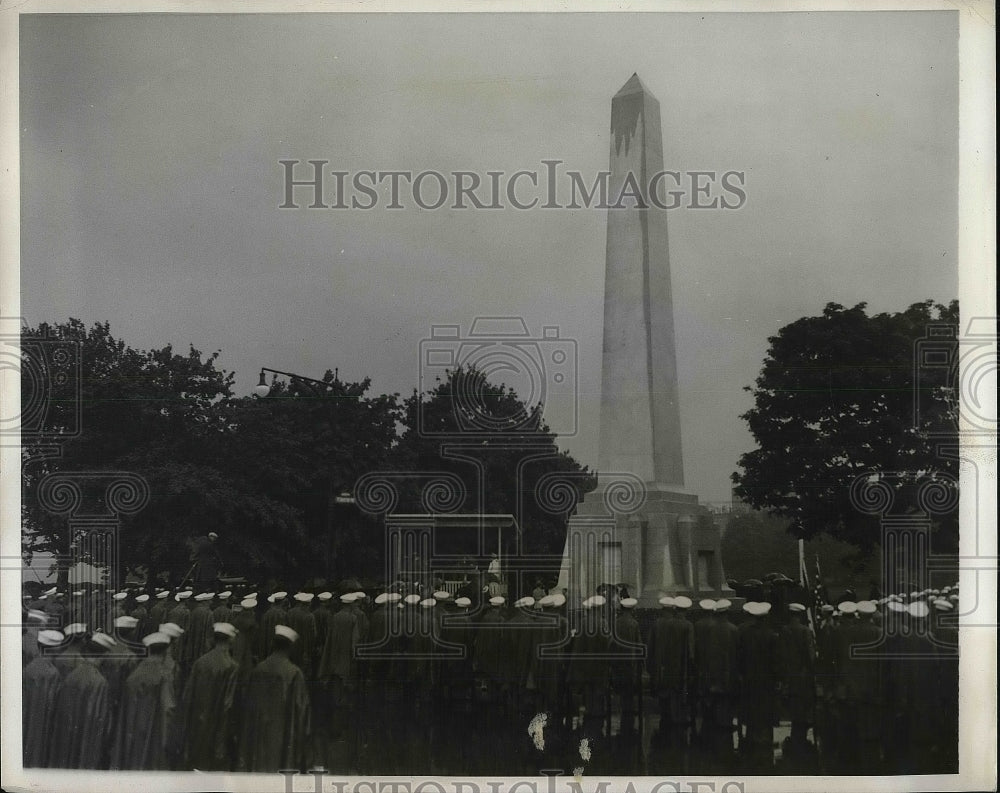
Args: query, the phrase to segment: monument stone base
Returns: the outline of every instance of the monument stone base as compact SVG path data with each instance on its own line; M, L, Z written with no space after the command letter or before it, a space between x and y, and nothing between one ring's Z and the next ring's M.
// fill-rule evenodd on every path
M647 484L644 503L632 512L616 512L608 490L600 488L587 494L570 520L558 587L565 590L571 607L576 606L603 584L624 584L640 608L659 608L659 598L665 594L690 596L693 600L734 594L727 586L721 558L721 534L696 496L661 484Z

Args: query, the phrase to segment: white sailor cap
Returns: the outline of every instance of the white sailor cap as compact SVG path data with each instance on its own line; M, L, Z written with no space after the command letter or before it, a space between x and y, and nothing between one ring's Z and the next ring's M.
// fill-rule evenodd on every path
M155 599L164 599L168 597L170 593L169 590L161 590L155 594Z
M910 603L907 610L912 617L921 618L927 617L930 612L930 610L926 602L922 601L916 601L911 603Z
M838 608L842 614L855 614L858 610L858 604L849 600L845 600L838 604Z
M117 601L123 600L127 597L128 593L124 591L120 591L113 594L112 598Z
M625 609L632 609L638 604L638 600L635 598L628 597L630 598L625 598L620 601L620 606Z
M796 602L791 602L788 607L789 611L798 613L805 612L806 608L804 604Z
M200 593L194 596L195 601L203 602L211 599L215 597L215 594L211 592L203 592L205 593Z
M311 602L315 597L313 593L299 592L294 595L294 599L301 603L307 604Z
M699 601L699 607L706 611L715 611L717 604L715 600L706 598Z
M271 603L276 603L286 598L288 593L284 591L275 592L268 596L267 600Z
M716 601L716 605L715 612L723 612L727 610L732 607L732 603L729 599L723 598Z
M222 592L218 593L217 597L221 600L227 600L232 597L233 593L230 589Z
M48 616L44 611L32 609L27 612L27 619L32 622L37 622L45 625L48 621Z
M126 615L115 618L114 623L115 627L125 629L133 629L138 626L139 621L137 618Z
M898 613L905 613L908 611L907 607L900 602L896 600L889 600L886 605L889 610Z
M134 600L138 603L144 603L150 600L150 596L144 593L137 596Z
M529 608L535 606L535 599L531 596L526 596L517 600L514 604L515 608Z
M419 604L421 608L432 608L436 606L437 602L433 597L421 600Z
M404 596L403 600L406 604L415 605L419 603L421 599L420 595L413 593Z
M244 609L252 609L257 607L257 600L250 598L246 598L241 601L240 606Z
M171 642L171 636L164 632L156 631L142 638L142 643L146 646L159 645L161 644L166 645Z
M79 635L87 632L87 625L82 623L71 623L64 628L63 633L67 636Z
M552 606L556 608L562 607L566 602L566 598L564 594L560 593L556 593L552 596L553 600Z
M258 600L258 594L257 590L252 592L242 594L243 599L249 599Z
M321 592L317 595L317 599L324 602L332 599L332 593L328 591L323 591L325 592Z
M279 624L275 626L274 631L276 636L282 636L288 639L292 642L296 642L299 638L299 634L289 626Z
M235 638L238 631L233 624L226 622L215 622L213 625L213 633L225 635L231 638Z
M81 597L85 594L85 590L76 590L70 594L74 597Z
M489 599L489 603L493 606L501 606L506 602L504 597L499 595Z
M861 614L870 615L876 613L877 609L876 602L869 600L857 602L857 612Z
M364 600L369 596L363 591L359 590L352 593L356 600Z
M91 636L91 641L104 649L112 649L117 643L113 637L101 631L96 631Z
M64 635L60 631L54 630L40 630L37 636L38 643L47 646L59 646L64 640Z
M950 601L944 598L938 598L931 602L935 608L940 611L948 611L953 610L954 606Z
M691 599L686 596L681 595L674 598L674 602L677 607L683 609L688 609L693 605Z
M387 601L390 603L398 603L402 599L402 595L398 592L388 592L387 595Z
M383 605L389 601L388 594L390 594L386 592L382 592L375 597L374 603L377 605Z
M767 602L760 602L752 601L746 604L745 609L753 616L757 617L767 615L771 609L771 603Z
M676 607L676 602L674 597L667 595L663 595L665 596L660 597L658 602L662 606L668 608L672 608Z
M438 600L447 600L451 597L450 593L446 590L438 590L433 593L433 597Z
M463 596L456 599L454 602L455 605L460 608L466 608L470 607L472 603L471 599Z
M180 591L176 593L175 598L178 602L189 598L192 596L192 592L186 589Z
M354 603L357 599L355 593L351 592L340 595L339 599L342 603L347 604Z
M185 630L174 622L159 624L158 632L165 634L171 638L178 638L184 634Z

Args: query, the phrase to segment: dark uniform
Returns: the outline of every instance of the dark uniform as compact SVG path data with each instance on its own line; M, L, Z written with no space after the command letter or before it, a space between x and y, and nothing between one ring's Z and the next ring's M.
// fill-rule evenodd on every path
M769 772L773 764L772 739L777 716L776 705L776 696L780 672L777 636L761 615L753 618L738 631L737 661L740 683L740 720L746 730L745 739L741 742L747 773L764 774Z
M701 718L701 743L706 753L716 765L713 769L721 772L729 770L732 762L733 746L733 721L736 710L737 678L736 652L737 648L737 628L721 613L712 612L695 623L695 678Z
M795 616L781 631L781 649L783 680L788 702L788 714L791 721L791 733L789 745L793 752L805 751L808 731L814 720L815 706L815 671L816 655L815 642L811 629Z
M652 693L659 699L661 720L660 724L661 736L670 742L687 741L683 733L690 721L688 696L694 650L694 637L693 626L676 610L669 608L655 622L649 636L647 650L647 665Z

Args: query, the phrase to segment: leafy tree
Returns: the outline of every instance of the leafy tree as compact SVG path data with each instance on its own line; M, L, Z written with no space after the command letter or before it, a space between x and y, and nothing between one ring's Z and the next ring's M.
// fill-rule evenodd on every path
M356 553L360 548L381 550L382 538L375 521L354 518L353 511L337 508L337 496L351 492L356 481L368 471L389 469L398 439L397 426L402 414L397 395L369 395L370 379L355 383L343 383L327 370L321 385L293 379L289 382L275 381L266 398L249 397L235 401L232 407L232 430L227 439L226 455L231 461L231 469L250 489L292 509L298 518L290 524L272 527L250 520L241 535L242 563L297 582L313 577L336 580L356 573L361 560L370 567L373 553Z
M752 510L730 515L722 537L722 551L727 576L736 580L761 579L768 573L778 572L798 582L799 576L798 542L789 532L790 520ZM866 554L864 560L857 559L857 547L821 532L805 542L804 551L810 583L814 583L817 567L822 574L822 582L834 593L849 588L866 592L871 583L881 578L878 555Z
M596 487L596 476L556 445L556 436L544 421L542 408L530 409L511 388L493 383L478 369L458 367L428 393L414 394L404 402L403 431L395 455L396 469L402 472L446 472L456 475L462 483L464 495L454 512L513 513L521 530L522 555L561 555L564 546L568 515L585 493ZM566 510L560 514L538 489L545 476L559 474L574 495L566 503ZM419 498L420 479L403 480L400 511L427 511Z
M953 491L958 483L957 461L941 452L942 445L957 445L957 403L952 373L946 367L922 369L918 380L914 364L916 347L932 325L958 326L958 301L945 306L925 300L897 313L866 314L864 302L849 309L830 302L819 317L805 317L786 326L770 339L770 348L753 389L755 406L742 415L759 447L741 456L738 471L732 475L736 494L751 506L788 519L793 534L808 538L825 532L867 551L879 542L878 517L861 513L852 502L850 486L860 474L869 473L895 491L895 511L918 510L917 489L931 482ZM950 550L957 542L957 514L936 516L937 543L940 551Z
M226 431L224 404L231 394L232 374L216 369L217 352L206 357L192 347L185 356L175 353L171 346L145 352L133 349L112 335L108 323L96 323L89 330L78 320L23 329L22 338L26 349L39 337L78 345L82 376L51 400L45 420L45 438L26 438L23 469L25 551L70 555L84 534L71 535L68 518L50 513L39 501L38 487L48 473L63 472L84 475L80 513L100 514L104 487L85 476L110 471L127 471L145 478L155 501L136 515L123 517L118 548L119 561L126 569L146 564L169 569L187 567L185 538L205 531L226 490L212 456L217 437ZM32 398L31 389L22 388L23 402Z
M145 479L151 500L138 514L122 517L118 553L122 570L144 570L177 581L189 568L190 539L213 529L220 533L224 567L231 573L288 580L296 585L309 576L328 573L340 536L331 504L336 494L349 488L362 471L388 465L387 456L395 441L399 411L396 396L368 396L369 381L342 384L327 373L328 386L313 394L298 381L275 385L269 398L236 398L232 392L233 374L216 368L218 352L206 357L192 347L186 355L176 354L170 346L150 351L138 351L112 336L108 323L87 327L73 319L63 324L24 329L26 341L40 337L79 342L83 375L78 394L71 390L51 400L46 418L47 438L27 443L23 464L24 546L26 555L39 552L63 555L84 547L82 531L72 537L66 516L51 514L39 501L38 487L46 475L60 471L77 474L124 470ZM80 512L101 512L100 491L87 492ZM79 433L73 433L76 407L83 407Z

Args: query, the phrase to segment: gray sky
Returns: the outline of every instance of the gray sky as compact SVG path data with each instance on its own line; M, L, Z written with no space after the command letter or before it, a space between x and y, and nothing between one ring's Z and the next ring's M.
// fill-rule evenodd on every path
M247 394L261 365L317 376L336 366L344 379L372 378L376 392L409 392L418 381L419 343L436 323L469 325L476 315L521 315L533 333L552 325L578 344L580 427L563 445L585 463L596 465L606 212L592 210L284 210L281 159L326 159L335 170L539 170L545 157L592 176L608 167L610 98L635 70L661 104L665 165L675 170L745 170L748 201L740 211L675 209L669 221L687 487L707 502L728 499L730 474L752 441L738 415L745 410L771 334L800 316L817 314L828 301L894 312L926 297L945 302L957 296L958 17L951 12L876 13L563 15L21 16L22 238L22 313L29 321L110 320L113 332L132 346L222 349L221 365L237 372L238 391Z

